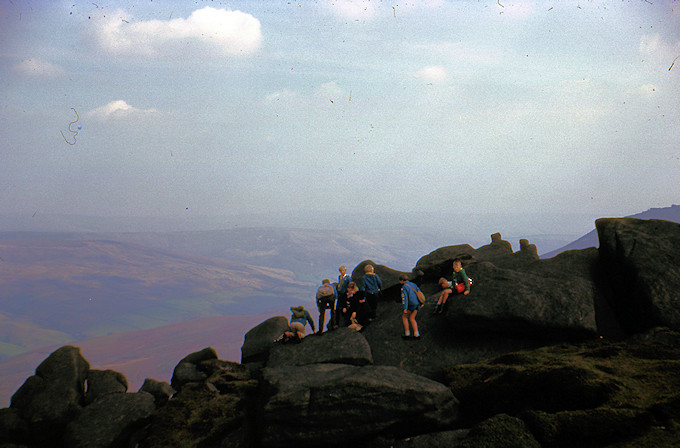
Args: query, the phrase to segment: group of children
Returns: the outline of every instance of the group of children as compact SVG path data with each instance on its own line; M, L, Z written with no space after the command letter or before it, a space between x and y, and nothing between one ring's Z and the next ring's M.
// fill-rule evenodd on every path
M330 308L330 318L327 325L328 331L337 328L341 325L360 331L376 317L376 311L382 288L382 280L374 271L374 267L368 263L364 268L365 273L358 283L353 282L344 265L339 268L338 282L334 284L327 279L323 280L322 285L317 291L316 297L319 314L318 332L310 313L301 306L291 308L292 313L290 323L291 331L286 331L282 337L284 342L291 341L300 342L305 335L305 325L309 323L313 333L321 334L323 332L326 310ZM402 273L399 277L403 310L402 319L404 330L403 339L420 339L416 318L417 312L425 305L418 300L419 287L408 279L408 275ZM457 258L453 262L453 277L451 282L442 277L439 282L442 291L434 307L433 314L442 314L449 296L453 294L469 294L471 282L462 266L461 260Z

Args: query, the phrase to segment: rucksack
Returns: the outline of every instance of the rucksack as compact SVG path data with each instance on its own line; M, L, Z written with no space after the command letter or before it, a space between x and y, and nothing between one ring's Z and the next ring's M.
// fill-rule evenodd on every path
M414 289L414 288L407 284L405 285L407 286L415 292L418 300L420 304L426 303L425 302L426 298L425 297L423 292L422 294L422 291Z
M322 286L318 288L316 295L317 300L323 297L330 296L334 296L334 289L332 285L330 284L323 284Z
M290 308L293 314L294 318L305 318L306 316L304 307L300 306L298 307L292 307Z

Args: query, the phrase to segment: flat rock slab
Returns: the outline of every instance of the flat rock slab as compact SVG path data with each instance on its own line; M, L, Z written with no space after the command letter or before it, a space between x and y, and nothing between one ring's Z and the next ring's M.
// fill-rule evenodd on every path
M337 364L316 364L298 367L265 368L263 372L262 435L262 446L327 446L329 440L337 440L340 444L367 439L382 433L423 433L437 427L449 425L457 419L458 403L450 389L439 383L395 367L381 366L365 366L361 367Z

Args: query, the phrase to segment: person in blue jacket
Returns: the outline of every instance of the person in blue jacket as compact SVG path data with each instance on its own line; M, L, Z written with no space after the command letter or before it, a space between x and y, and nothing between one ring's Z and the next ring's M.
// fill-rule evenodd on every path
M417 297L416 291L420 291L418 286L408 280L408 275L404 274L400 274L399 279L401 286L401 293L403 310L402 321L404 328L404 334L401 338L408 339L420 339L420 336L416 320L416 315L418 311L422 306ZM409 324L413 331L412 336L409 328Z
M361 285L360 289L363 293L370 308L369 318L373 320L376 316L377 306L382 287L382 282L379 276L374 271L374 267L369 264L364 266L365 275L360 280Z

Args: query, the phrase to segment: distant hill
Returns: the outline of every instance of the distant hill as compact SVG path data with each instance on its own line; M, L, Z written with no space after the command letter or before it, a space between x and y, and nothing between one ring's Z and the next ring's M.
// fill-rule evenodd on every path
M124 373L129 382L129 391L137 391L147 377L163 381L170 381L174 367L186 354L211 346L216 349L222 359L240 362L240 351L244 335L250 329L273 315L287 315L284 310L272 310L271 314L236 316L218 316L195 319L180 323L147 330L137 331L68 342L79 347L93 369L111 369ZM54 341L54 343L15 357L0 363L0 407L8 407L11 396L34 371L35 367L54 350L67 341Z
M222 259L180 254L127 243L65 239L54 235L0 234L0 319L4 323L0 332L0 359L52 342L71 340L156 327L204 316L254 314L291 301L291 297L307 297L313 285L293 280L294 275L289 270L255 266Z
M630 216L629 217L640 219L657 219L670 221L680 223L680 205L674 205L664 208L652 208L646 211ZM584 249L590 247L598 247L599 243L596 229L595 229L578 239L560 248L541 255L541 258L551 258L560 253L569 250Z

